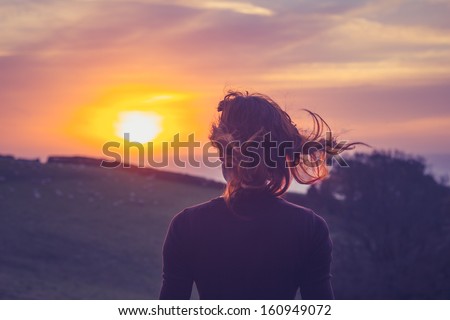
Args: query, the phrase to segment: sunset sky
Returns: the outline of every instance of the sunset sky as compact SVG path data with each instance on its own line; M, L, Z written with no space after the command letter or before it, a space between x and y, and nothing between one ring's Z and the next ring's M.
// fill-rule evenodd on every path
M450 1L429 0L415 1L347 1L208 1L94 0L62 1L42 0L36 1L0 0L0 154L12 154L23 157L45 157L50 154L100 156L102 145L108 140L118 140L117 133L124 120L145 114L161 127L154 142L169 140L177 132L184 134L195 133L199 140L206 141L210 123L214 118L217 103L228 88L262 92L271 96L290 113L300 126L307 120L300 108L308 108L321 114L342 138L363 141L379 149L396 149L423 156L450 153Z

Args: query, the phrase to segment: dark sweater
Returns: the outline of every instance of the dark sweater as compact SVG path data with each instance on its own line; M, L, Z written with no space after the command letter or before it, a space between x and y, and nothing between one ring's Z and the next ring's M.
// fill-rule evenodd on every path
M159 299L190 299L194 280L197 287L200 299L294 299L299 288L303 299L334 299L330 279L330 270L332 246L326 221L311 210L288 202L280 198L270 197L247 203L245 207L239 208L240 216L232 213L228 208L223 198L219 197L202 204L184 210L173 218L168 231L163 250L163 283Z

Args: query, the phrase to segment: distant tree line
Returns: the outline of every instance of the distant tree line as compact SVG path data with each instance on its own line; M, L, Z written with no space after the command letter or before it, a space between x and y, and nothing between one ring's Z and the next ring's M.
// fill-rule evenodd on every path
M407 156L399 152L375 152L371 154L356 154L348 160L349 168L333 167L330 178L310 188L306 196L289 195L288 199L312 208L318 213L326 216L332 235L334 246L333 280L337 297L347 299L450 299L450 189L445 183L445 178L438 182L427 170L423 159Z

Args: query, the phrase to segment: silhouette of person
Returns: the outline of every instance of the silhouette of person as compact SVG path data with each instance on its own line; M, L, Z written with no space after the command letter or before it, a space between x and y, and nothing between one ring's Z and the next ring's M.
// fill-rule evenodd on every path
M163 278L160 299L189 299L195 282L200 299L294 299L299 289L303 299L334 299L330 270L332 259L332 243L326 221L310 209L290 203L281 197L287 191L293 178L299 183L310 184L323 178L328 174L325 159L328 154L334 154L353 148L352 144L340 145L340 150L335 150L323 137L323 131L330 128L318 114L309 111L315 127L307 134L298 130L288 114L275 102L265 95L230 91L218 105L219 119L211 128L210 141L218 148L222 162L222 171L227 183L223 196L183 210L172 219L166 237L163 249Z

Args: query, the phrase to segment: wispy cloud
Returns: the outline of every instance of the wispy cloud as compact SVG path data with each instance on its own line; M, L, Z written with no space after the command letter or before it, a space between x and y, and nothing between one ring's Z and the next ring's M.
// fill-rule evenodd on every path
M354 18L350 19L340 19L340 23L330 31L330 35L336 39L343 40L347 43L354 44L359 44L369 45L373 48L388 44L405 45L422 45L426 46L433 45L450 45L450 34L443 30L435 29L425 26L418 25L416 26L408 26L384 24L379 22L363 18Z
M262 79L268 82L290 87L293 83L297 83L300 87L333 87L350 86L373 85L383 85L398 86L428 84L431 80L437 82L440 80L446 81L450 79L450 62L445 65L422 65L409 64L398 61L387 60L379 62L332 63L316 63L302 64L295 66L289 66L283 70L273 71L262 76Z
M179 4L193 6L193 7L209 9L224 10L228 10L243 14L253 15L270 16L275 13L270 9L247 2L235 1L178 1Z
M227 10L242 14L253 15L270 16L274 14L273 10L250 2L239 1L217 0L116 0L116 2L131 3L142 3L153 4L176 5L204 9L223 10ZM105 2L109 3L112 1L106 0L76 0L83 2Z

